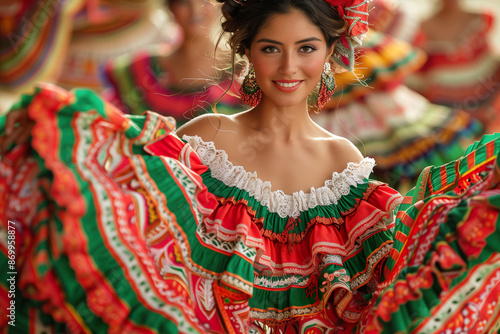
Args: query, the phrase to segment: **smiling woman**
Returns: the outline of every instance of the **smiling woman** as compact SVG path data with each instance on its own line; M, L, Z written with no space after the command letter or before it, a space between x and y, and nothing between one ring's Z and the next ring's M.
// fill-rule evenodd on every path
M385 184L369 178L376 161L363 155L347 140L323 130L309 118L309 107L320 108L335 86L331 67L353 68L353 47L366 31L367 0L221 0L224 19L222 25L234 53L247 58L253 65L242 85L243 98L254 106L236 115L203 115L176 129L171 119L149 112L140 116L127 116L86 89L69 92L45 85L31 96L25 96L6 119L3 143L1 187L5 188L7 208L0 213L20 224L19 287L25 307L17 317L33 329L39 313L45 325L74 332L221 333L375 333L493 331L499 319L500 244L492 241L499 238L498 164L495 159L500 148L500 138L493 136L471 147L463 158L442 167L425 169L414 192L405 198ZM31 142L21 143L19 138L28 117L34 120ZM313 107L307 97L317 88L319 97ZM8 297L2 296L1 305L8 305Z
M260 29L250 47L245 53L249 61L253 64L257 83L263 92L265 98L257 108L272 109L276 107L289 106L299 107L302 112L307 106L307 99L320 80L324 65L329 59L333 52L333 45L328 46L320 29L310 21L302 11L294 10L287 14L278 15Z

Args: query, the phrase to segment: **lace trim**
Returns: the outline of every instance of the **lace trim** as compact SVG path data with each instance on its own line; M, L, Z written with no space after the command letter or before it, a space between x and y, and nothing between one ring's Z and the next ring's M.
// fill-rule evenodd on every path
M336 205L341 197L349 194L351 185L355 187L363 182L371 173L375 164L375 160L371 158L365 158L359 163L350 162L342 172L334 172L331 179L325 181L325 185L318 188L311 187L309 194L301 191L289 195L280 190L271 191L271 183L258 178L256 172L251 173L244 170L243 166L235 166L228 159L227 153L222 150L216 149L213 142L204 142L200 137L183 135L183 139L190 144L200 157L202 163L210 169L212 177L222 182L229 187L236 187L247 192L270 211L276 213L282 218L291 217L297 218L301 212L320 206Z
M376 263L380 261L380 259L387 255L392 248L393 247L392 243L384 246L372 256L370 257L366 266L367 269L365 273L361 274L350 282L351 288L352 290L356 290L359 286L364 284L368 282L372 278L374 271Z
M311 277L310 275L302 275L287 274L283 275L276 276L260 275L256 275L254 282L254 286L264 288L280 289L284 288L285 289L289 288L293 285L294 286L303 287L308 285Z
M273 323L269 320L271 319L277 324L286 320L291 320L291 318L296 317L302 316L311 315L321 312L323 308L321 304L311 306L300 309L295 309L282 311L268 310L260 311L262 310L252 309L250 311L250 319L258 320L262 321L266 323Z

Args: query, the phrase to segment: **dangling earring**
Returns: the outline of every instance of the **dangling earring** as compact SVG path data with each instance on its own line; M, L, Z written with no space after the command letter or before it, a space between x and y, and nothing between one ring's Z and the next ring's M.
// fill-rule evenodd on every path
M254 68L252 64L250 64L249 72L245 77L242 85L239 90L242 102L247 105L253 107L257 106L260 102L262 98L262 92L257 83L255 77L255 72Z
M334 75L331 69L331 66L329 62L326 62L324 65L322 74L321 75L320 87L317 102L318 109L318 113L325 105L329 101L335 90L336 86Z

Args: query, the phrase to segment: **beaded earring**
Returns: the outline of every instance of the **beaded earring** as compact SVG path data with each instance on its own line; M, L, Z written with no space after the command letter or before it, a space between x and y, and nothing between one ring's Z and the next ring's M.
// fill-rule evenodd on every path
M262 98L262 92L257 83L255 76L255 72L254 68L252 64L250 64L249 72L245 77L242 85L239 90L242 102L247 105L253 107L257 106L260 102Z
M322 109L330 99L333 94L335 90L336 86L334 75L331 69L331 66L329 62L326 62L324 65L322 74L321 75L320 87L318 96L317 101L318 111Z

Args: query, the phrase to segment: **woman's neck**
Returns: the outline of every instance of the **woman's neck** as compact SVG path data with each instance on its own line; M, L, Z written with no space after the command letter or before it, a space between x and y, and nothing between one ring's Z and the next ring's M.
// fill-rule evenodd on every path
M442 6L439 12L440 16L452 16L463 11L463 10L458 0L442 0Z
M264 101L253 109L248 112L247 117L244 122L247 126L251 128L267 134L272 134L276 140L284 142L290 142L303 139L306 136L311 134L311 130L316 128L314 123L309 116L306 103L291 107L278 107L271 103L267 103Z
M184 57L188 60L196 60L200 61L199 57L210 59L213 57L214 49L214 43L209 39L205 37L195 37L191 38L188 36L186 36L184 41L180 47L176 52Z

